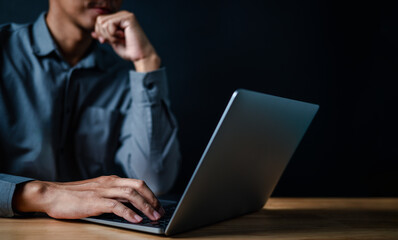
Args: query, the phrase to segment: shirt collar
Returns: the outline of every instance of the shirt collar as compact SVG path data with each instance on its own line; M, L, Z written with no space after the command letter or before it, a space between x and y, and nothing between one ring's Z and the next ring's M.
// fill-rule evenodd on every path
M36 55L40 56L44 56L49 54L57 49L56 43L53 40L46 23L45 18L46 13L42 13L38 18L33 25L33 50Z
M44 11L33 24L33 46L32 46L34 53L38 56L45 56L55 51L58 55L58 48L49 30L45 20L46 13ZM89 53L74 67L83 68L92 68L97 67L100 69L104 69L105 65L104 61L105 61L104 51L98 42L94 40Z

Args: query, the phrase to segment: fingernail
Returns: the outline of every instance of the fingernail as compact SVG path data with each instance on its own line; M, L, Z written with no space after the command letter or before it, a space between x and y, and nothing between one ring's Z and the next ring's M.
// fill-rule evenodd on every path
M161 217L161 216L158 212L154 210L153 215L156 219L160 219Z
M134 218L139 222L141 222L143 218L138 215L135 215Z

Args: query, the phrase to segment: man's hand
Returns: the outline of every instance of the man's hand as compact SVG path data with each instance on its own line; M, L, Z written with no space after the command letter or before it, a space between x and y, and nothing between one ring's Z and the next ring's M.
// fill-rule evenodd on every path
M116 13L107 15L101 15L97 17L94 33L92 31L92 37L103 43L108 42L117 54L124 59L133 62L138 72L146 72L155 70L160 67L160 59L155 50L149 41L139 24L134 14L127 11L121 11Z
M22 185L16 190L13 200L13 209L19 212L43 212L54 218L65 219L77 219L92 216L96 216L105 213L113 213L131 222L136 223L140 222L142 218L132 210L124 205L123 202L129 202L151 219L156 221L165 213L156 197L143 181L134 179L120 178L116 176L104 176L98 178L75 182L63 183L36 181L28 182Z

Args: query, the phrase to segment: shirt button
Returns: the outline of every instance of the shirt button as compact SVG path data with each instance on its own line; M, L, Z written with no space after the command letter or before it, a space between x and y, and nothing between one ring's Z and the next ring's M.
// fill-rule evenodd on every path
M146 88L150 90L154 88L155 84L153 83L148 83L146 87L148 87Z

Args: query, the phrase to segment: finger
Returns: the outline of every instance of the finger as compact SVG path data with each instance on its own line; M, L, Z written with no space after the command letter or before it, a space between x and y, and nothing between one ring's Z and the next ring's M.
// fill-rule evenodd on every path
M105 31L106 31L109 38L108 37L109 42L113 42L111 43L118 41L119 39L116 34L118 27L117 29L117 25L114 25L116 24L112 22L108 22L105 26Z
M92 38L97 39L98 37L97 33L95 31L91 32L91 34Z
M126 187L117 187L113 188L108 188L101 190L101 196L103 197L115 199L124 199L129 201L134 206L149 218L154 221L155 221L161 218L161 214L152 207L151 204L146 201L137 191L132 188Z
M105 41L105 39L101 36L95 32L91 32L91 34L92 38L96 39L102 43L106 42Z
M101 33L101 35L104 39L106 42L114 43L115 42L118 40L116 37L115 33L118 28L119 22L114 17L110 16L99 16L97 19L96 24L97 28L96 30Z
M96 39L102 43L103 43L103 39L102 34L100 30L100 26L99 26L98 22L96 22L95 27L95 31Z
M104 21L105 20L100 20L100 17L98 17L95 26L95 32L96 32L98 36L98 40L102 43L106 42L109 37L107 32L105 28L103 27Z
M103 210L104 213L114 213L114 214L123 218L133 223L138 223L142 221L142 217L140 216L132 210L116 200L106 199L107 200L103 200L103 204L102 205L104 209Z
M116 31L115 34L117 38L124 39L125 37L124 31L123 31L119 29L119 30Z
M100 31L100 37L99 35L98 40L102 43L108 42L109 43L115 42L116 39L110 35L106 29L101 27L99 31Z
M106 41L110 43L121 43L121 40L124 40L124 32L117 26L119 26L119 22L112 20L114 19L110 19L103 24L100 25L101 29L102 28L105 35Z
M161 206L160 202L158 200L155 195L149 188L144 181L136 179L120 178L119 179L115 179L115 184L118 186L126 186L135 189L154 209L159 210L160 210Z

